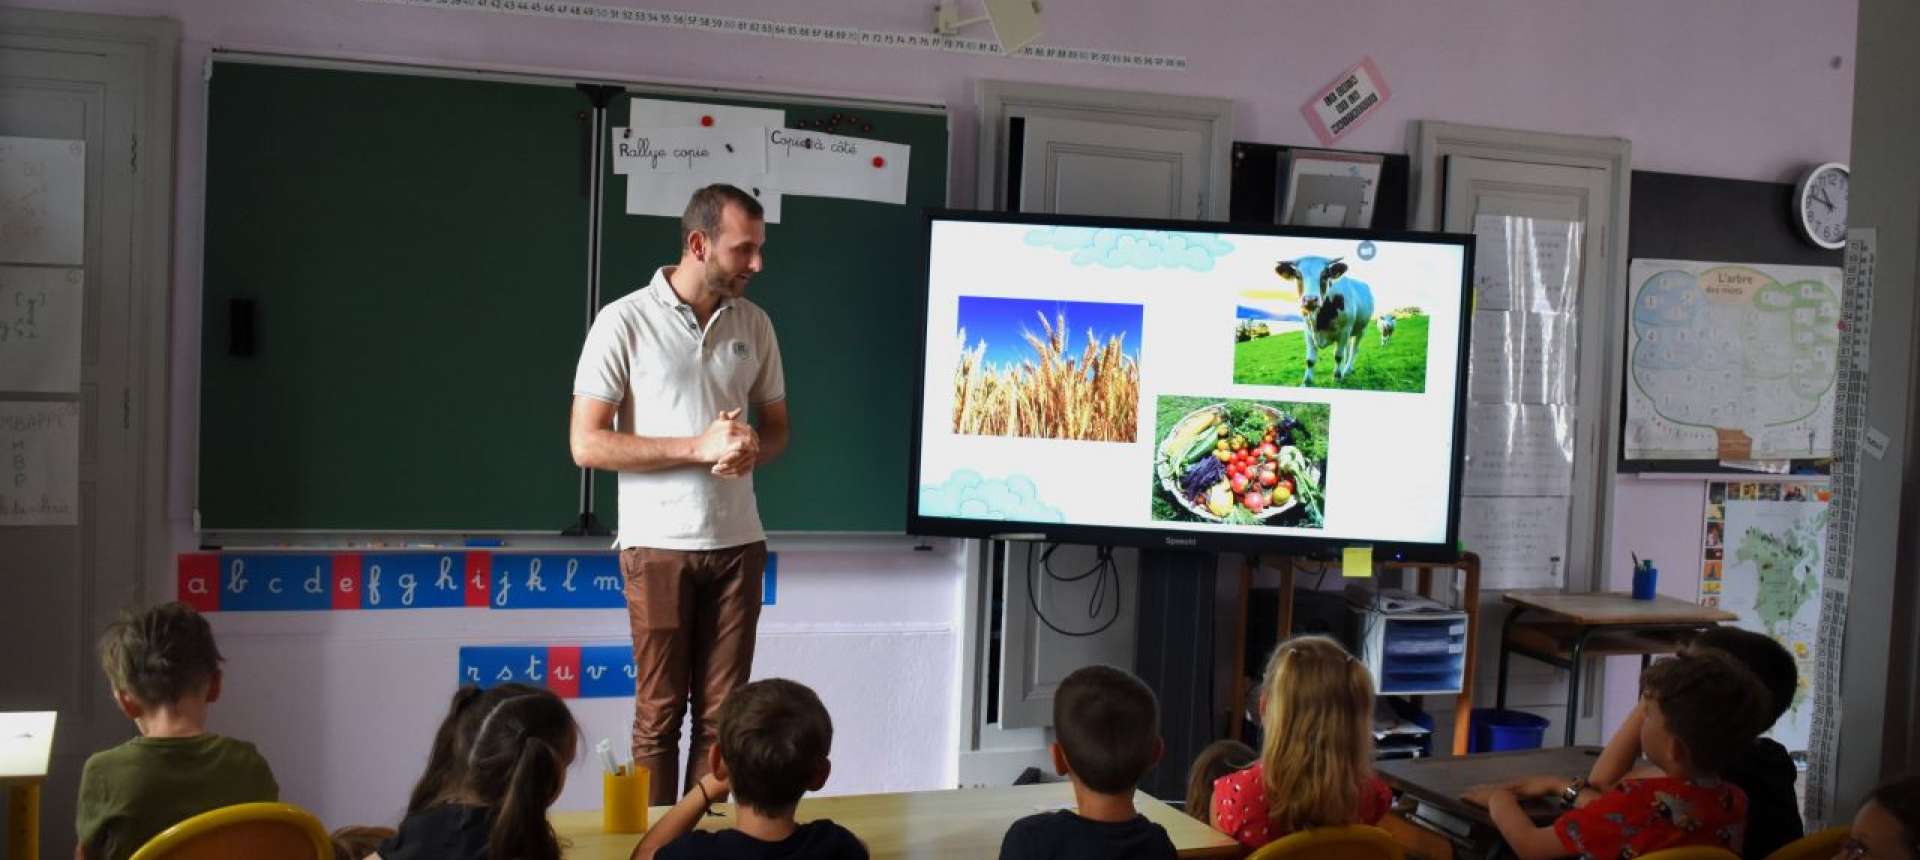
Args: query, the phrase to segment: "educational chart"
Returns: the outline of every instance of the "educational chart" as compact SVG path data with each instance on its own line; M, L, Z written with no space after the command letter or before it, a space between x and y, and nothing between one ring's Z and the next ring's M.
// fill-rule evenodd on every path
M1459 244L1043 225L954 219L933 222L917 514L922 517L1387 542L1444 543L1447 539L1465 256Z
M177 598L203 612L445 609L466 607L505 610L536 609L618 609L626 607L617 551L445 550L368 549L359 551L250 551L182 553L177 560ZM762 605L775 604L779 554L769 553L762 580Z
M0 263L79 266L83 263L85 146L83 141L0 136Z
M78 523L78 484L80 417L79 404L72 402L0 402L0 503L0 526L70 526Z
M1700 601L1738 614L1737 626L1773 637L1792 653L1799 668L1799 685L1790 708L1769 734L1792 752L1808 751L1814 711L1814 675L1818 660L1822 580L1827 538L1828 492L1824 485L1768 482L1724 483L1709 483Z
M1833 411L1839 337L1841 270L1824 267L1756 266L1692 261L1634 260L1629 274L1633 290L1627 388L1626 456L1630 459L1755 459L1822 458L1831 456Z
M614 173L627 176L627 214L679 217L695 189L717 182L729 183L753 195L763 205L767 223L780 223L782 197L789 194L836 197L902 205L906 200L910 149L908 145L785 127L784 111L637 98L631 100L630 126L612 128Z
M546 688L562 698L632 698L637 674L631 643L601 645L512 645L461 646L458 657L459 683L476 685L484 689L507 683L517 683Z
M1481 214L1475 218L1476 251L1473 278L1475 298L1467 383L1466 461L1462 486L1460 538L1463 547L1481 556L1483 588L1549 588L1563 586L1572 502L1574 465L1575 367L1582 226L1577 222Z
M81 373L82 269L0 265L0 390L48 393L74 393L79 391Z

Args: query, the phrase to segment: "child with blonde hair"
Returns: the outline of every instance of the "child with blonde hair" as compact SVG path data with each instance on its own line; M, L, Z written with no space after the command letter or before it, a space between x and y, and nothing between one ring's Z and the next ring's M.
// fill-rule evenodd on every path
M1303 635L1282 643L1271 656L1261 690L1259 706L1264 737L1258 762L1251 767L1222 777L1214 783L1209 823L1251 850L1305 828L1377 823L1391 807L1391 790L1375 775L1372 765L1373 684L1367 669L1330 638Z

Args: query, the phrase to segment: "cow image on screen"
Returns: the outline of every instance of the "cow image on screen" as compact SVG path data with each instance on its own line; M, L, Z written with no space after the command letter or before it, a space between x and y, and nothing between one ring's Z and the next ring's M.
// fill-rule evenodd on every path
M1335 350L1335 382L1343 381L1352 371L1360 342L1366 333L1373 316L1373 299L1370 287L1360 280L1344 277L1347 267L1342 258L1306 257L1277 263L1275 271L1279 277L1294 284L1300 297L1301 316L1307 321L1306 358L1303 385L1312 385L1319 351L1330 346Z

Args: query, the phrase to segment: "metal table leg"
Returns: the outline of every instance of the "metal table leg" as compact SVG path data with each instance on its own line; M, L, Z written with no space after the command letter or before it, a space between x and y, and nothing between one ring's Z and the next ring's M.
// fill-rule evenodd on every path
M1588 637L1595 629L1590 627L1580 627L1571 646L1570 656L1567 719L1565 730L1565 745L1570 747L1575 745L1581 679L1583 664L1584 648Z
M1509 644L1510 634L1518 619L1525 611L1525 607L1515 607L1504 620L1501 633L1496 684L1496 709L1502 709L1506 707L1508 688L1509 660L1510 655Z

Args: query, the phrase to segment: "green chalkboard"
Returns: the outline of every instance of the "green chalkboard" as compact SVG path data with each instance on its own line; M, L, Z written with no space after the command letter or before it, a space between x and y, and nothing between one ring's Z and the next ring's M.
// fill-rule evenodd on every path
M586 323L589 104L568 82L507 81L222 61L215 64L209 95L198 505L203 529L329 530L558 531L578 519L580 474L568 457L565 433L572 374ZM905 477L918 327L910 316L923 280L922 208L944 201L947 131L944 115L860 109L875 138L912 144L909 206L796 196L785 199L783 223L769 227L768 268L749 294L771 314L783 347L796 437L789 456L756 476L763 516L771 531L901 531ZM624 178L609 177L602 239L603 303L632 291L677 254L675 220L624 215ZM699 100L786 109L790 124L848 109L704 95ZM616 523L613 475L600 475L595 504L602 523ZM615 99L609 122L625 124L627 100Z
M925 288L925 225L920 209L944 205L947 128L945 116L704 98L699 101L785 108L789 127L852 113L862 121L857 136L910 145L908 206L823 197L785 196L781 223L769 225L763 273L753 280L747 297L768 311L782 350L793 430L789 454L754 475L760 510L767 529L783 531L903 531L915 375L921 348L920 307ZM678 259L679 219L624 215L624 200L610 194L606 204L603 249L603 300L609 303L645 285L658 267ZM597 481L596 510L613 511L613 480L607 475ZM629 104L624 99L611 110L613 126L626 125Z

